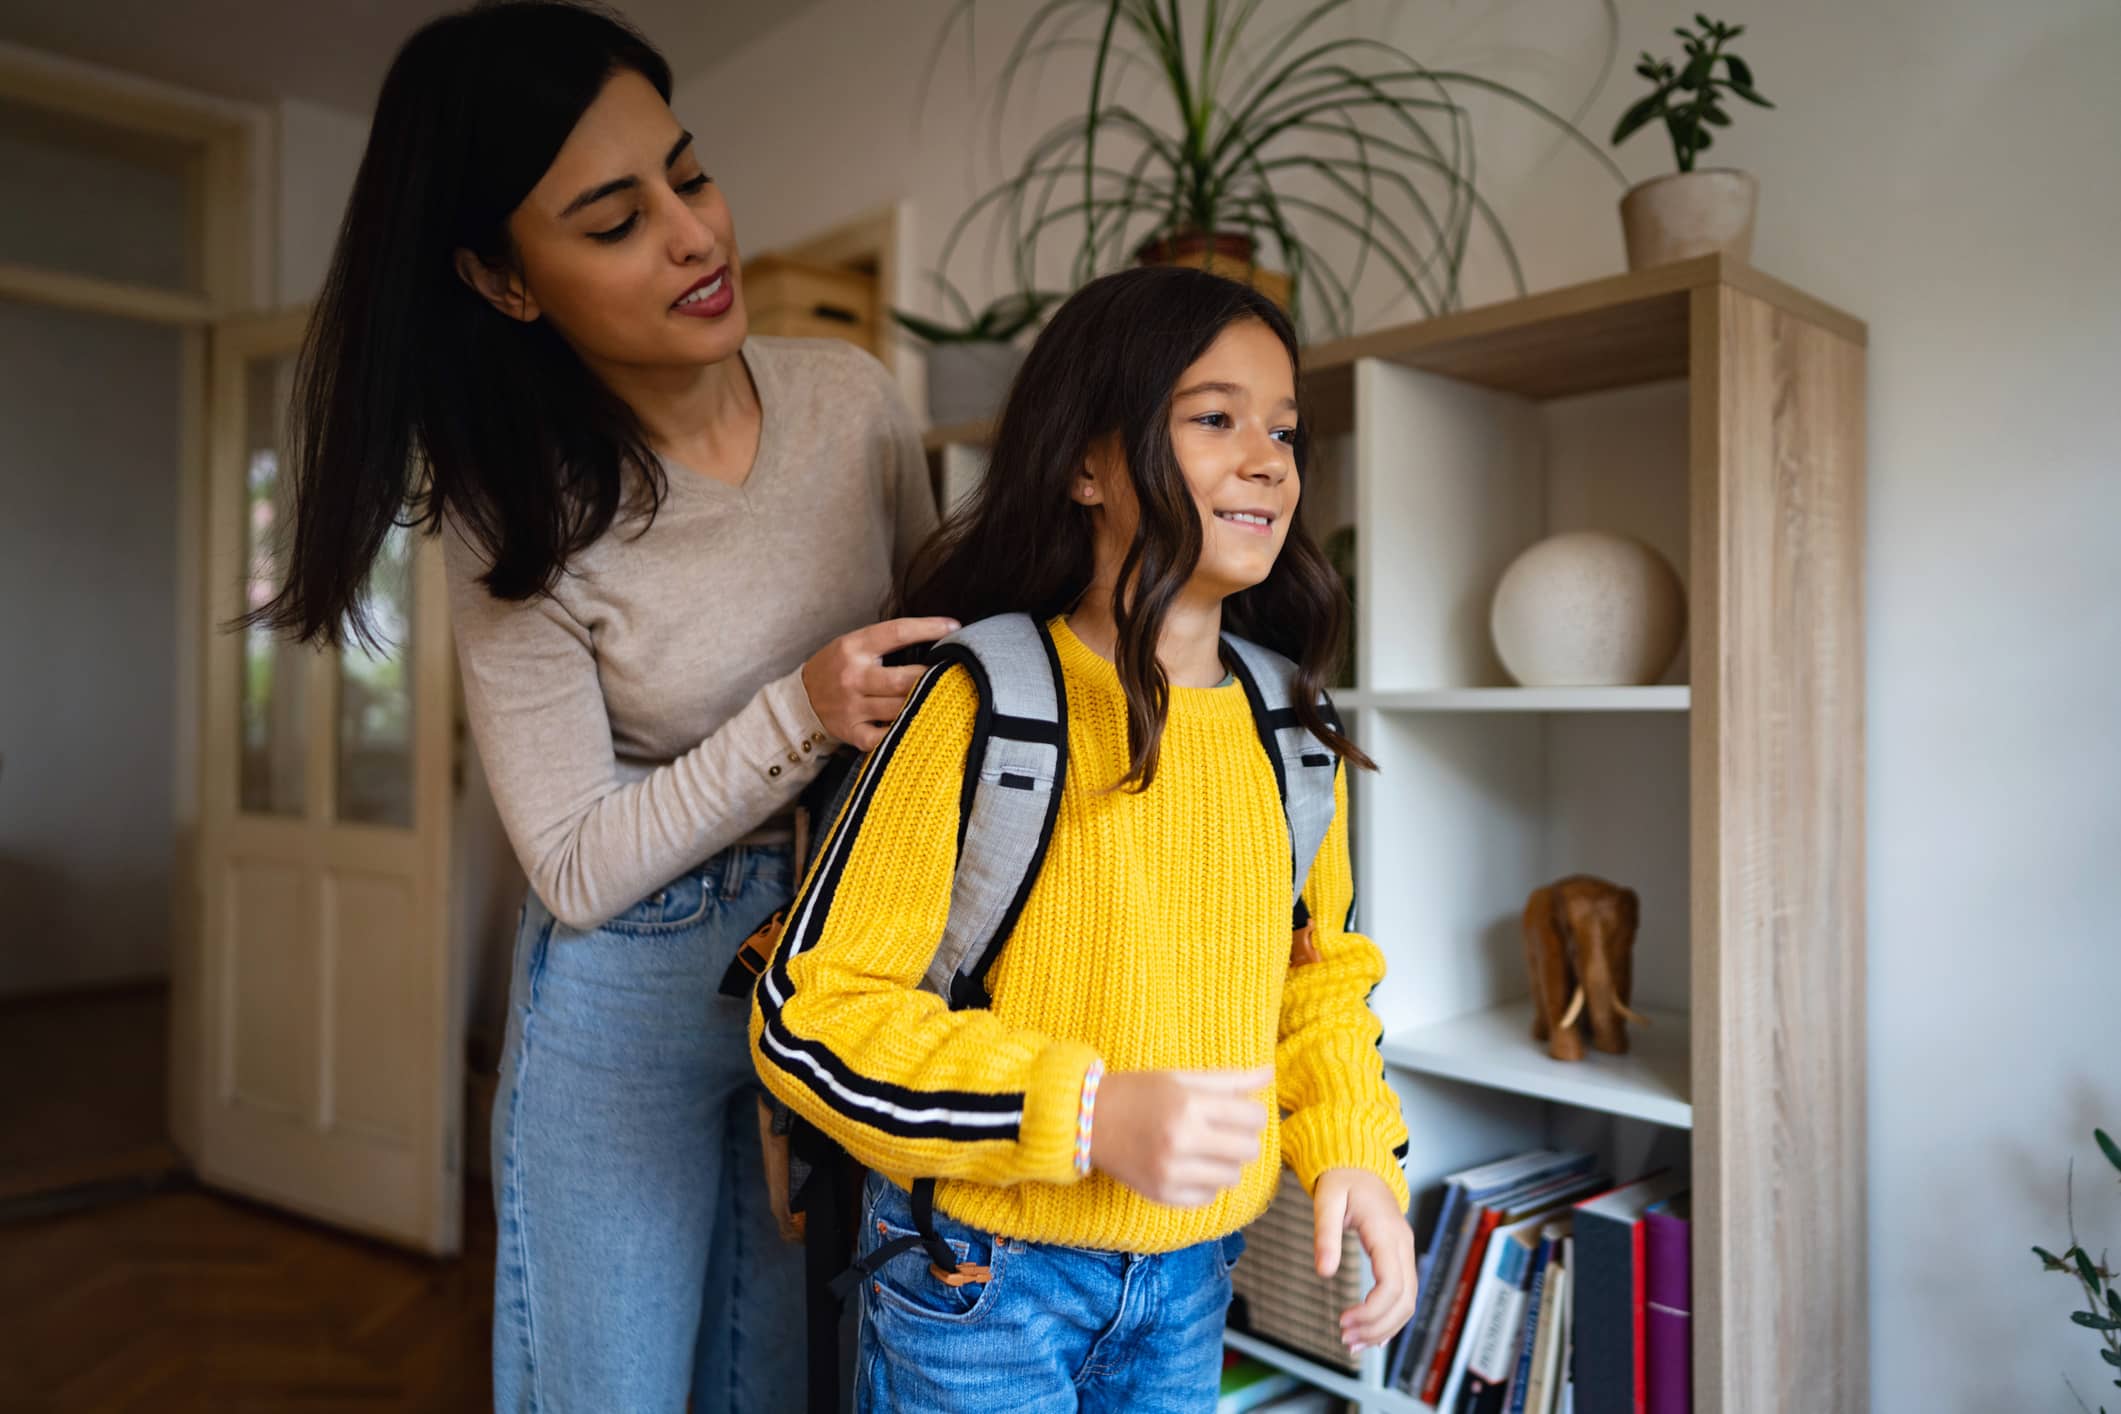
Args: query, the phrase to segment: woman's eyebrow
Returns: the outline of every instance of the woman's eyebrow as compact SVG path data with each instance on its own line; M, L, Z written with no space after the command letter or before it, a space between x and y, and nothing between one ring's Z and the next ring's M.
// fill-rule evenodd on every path
M559 214L564 220L586 207L617 193L635 188L640 184L637 177L625 176L589 189L580 194ZM693 134L683 131L666 156L665 165L666 170L674 165L693 141Z

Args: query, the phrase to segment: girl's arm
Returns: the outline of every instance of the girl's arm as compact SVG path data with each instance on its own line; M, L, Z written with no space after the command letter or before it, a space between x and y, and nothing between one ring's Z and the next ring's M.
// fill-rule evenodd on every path
M847 807L822 845L756 993L751 1032L757 1072L772 1092L865 1164L893 1175L961 1179L1000 1186L1026 1181L1074 1182L1075 1125L1084 1078L1095 1056L1088 1046L1005 1025L987 1010L954 1011L918 986L943 935L956 861L961 789L977 704L975 687L962 667L932 670L867 761Z
M531 886L555 917L570 928L589 929L622 911L687 868L736 841L792 801L830 752L799 670L764 686L738 713L686 754L631 783L620 783L590 632L548 595L517 603L495 600L477 581L485 566L451 525L443 530L457 652L461 663L468 716L500 816Z
M1354 893L1348 846L1345 767L1338 767L1335 817L1310 871L1305 893L1319 959L1292 967L1284 991L1276 1061L1280 1103L1288 1113L1281 1130L1284 1157L1309 1193L1321 1173L1331 1168L1360 1168L1384 1180L1404 1212L1409 1196L1402 1165L1408 1139L1397 1099L1387 1084L1378 1045L1383 1027L1366 1000L1384 974L1384 958L1374 942L1348 928Z

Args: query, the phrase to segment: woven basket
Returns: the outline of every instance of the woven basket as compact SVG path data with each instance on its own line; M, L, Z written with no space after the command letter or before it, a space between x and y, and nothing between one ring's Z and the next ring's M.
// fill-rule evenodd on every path
M1360 1303L1372 1285L1367 1257L1354 1233L1344 1234L1342 1261L1335 1277L1325 1281L1317 1275L1314 1257L1314 1208L1293 1173L1284 1169L1278 1194L1266 1213L1246 1230L1247 1249L1231 1274L1234 1296L1243 1301L1242 1329L1308 1357L1317 1363L1352 1375L1359 1372L1359 1359L1341 1340L1339 1313Z

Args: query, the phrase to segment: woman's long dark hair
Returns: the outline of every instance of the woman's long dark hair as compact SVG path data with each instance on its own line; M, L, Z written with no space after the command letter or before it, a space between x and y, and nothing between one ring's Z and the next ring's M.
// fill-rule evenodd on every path
M624 506L653 516L666 486L634 413L591 374L548 322L524 323L500 313L456 274L455 251L468 248L494 269L515 268L506 221L547 170L575 124L615 72L634 71L669 99L670 68L647 42L612 14L577 4L508 0L449 15L425 26L405 44L388 70L329 271L298 362L291 431L296 508L288 577L275 597L245 620L328 645L369 635L362 588L386 534L399 521L434 529L447 513L491 561L483 583L499 599L522 600L552 587L571 556L599 538Z
M1063 304L1026 357L1001 416L983 484L906 569L897 592L895 614L952 616L967 623L1002 612L1027 612L1044 619L1073 608L1093 582L1094 560L1092 513L1070 493L1092 449L1116 438L1140 506L1139 522L1118 574L1113 606L1118 635L1116 668L1126 694L1131 761L1121 784L1141 790L1154 780L1170 687L1155 653L1167 611L1193 573L1202 550L1200 513L1177 460L1169 429L1170 402L1182 375L1232 323L1255 318L1274 332L1300 374L1299 347L1289 320L1274 303L1246 285L1183 267L1147 267L1112 274L1086 285ZM1374 764L1320 712L1317 698L1332 668L1347 603L1343 585L1307 532L1301 496L1282 550L1266 580L1224 600L1225 629L1278 651L1298 664L1297 714L1304 725L1346 761L1371 769ZM1294 450L1300 475L1308 463L1308 439L1300 416Z

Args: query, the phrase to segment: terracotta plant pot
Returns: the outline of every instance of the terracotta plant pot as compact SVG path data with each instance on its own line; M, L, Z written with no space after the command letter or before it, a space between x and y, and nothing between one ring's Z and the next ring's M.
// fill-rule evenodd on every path
M1290 281L1286 274L1256 265L1257 246L1253 238L1242 233L1186 231L1152 238L1137 248L1136 255L1140 265L1168 264L1198 268L1253 287L1285 310L1289 307Z
M1619 203L1630 270L1638 270L1719 251L1750 262L1758 192L1757 180L1749 173L1726 168L1668 175L1633 187Z

